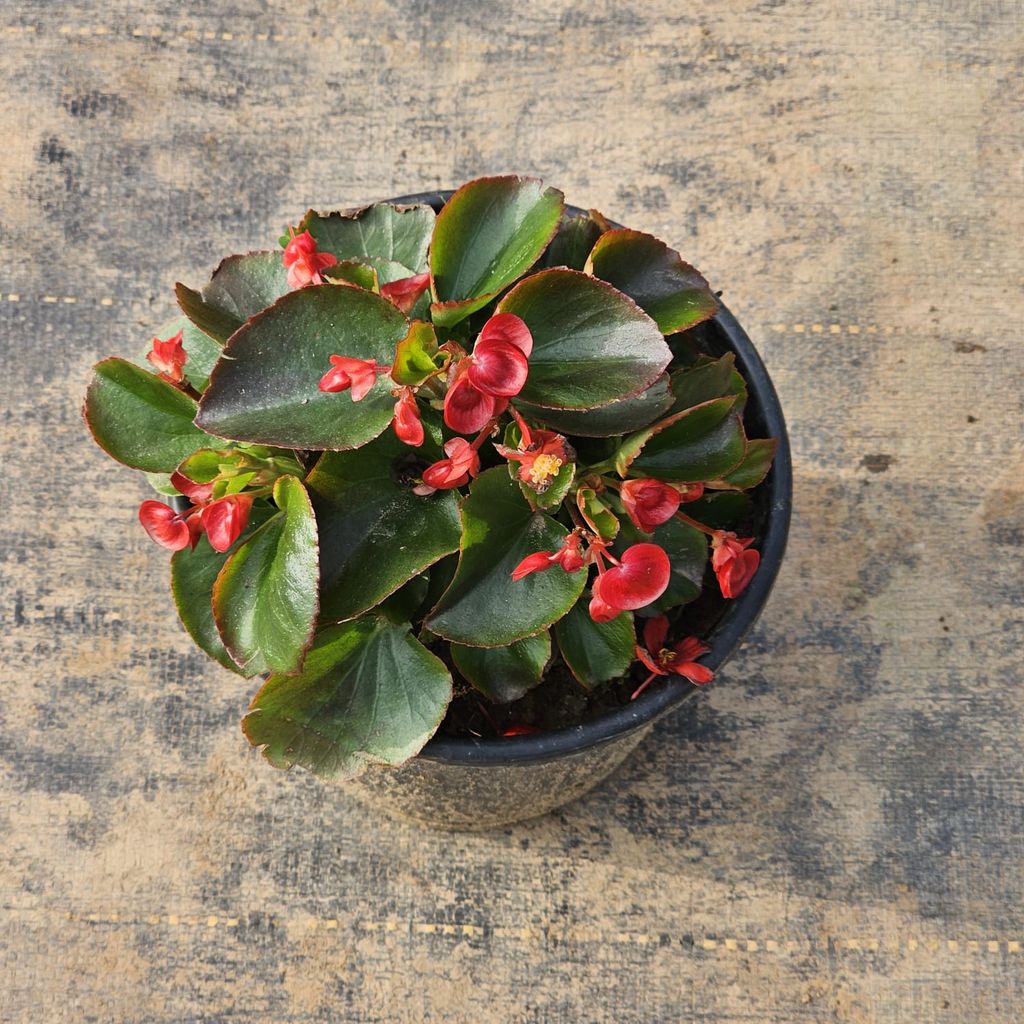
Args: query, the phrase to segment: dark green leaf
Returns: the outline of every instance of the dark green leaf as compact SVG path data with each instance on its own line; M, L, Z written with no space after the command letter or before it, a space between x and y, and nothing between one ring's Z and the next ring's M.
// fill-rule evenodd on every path
M563 210L563 196L559 191L546 187L537 179L506 176L478 179L468 183L455 192L438 216L430 249L431 284L434 301L431 311L434 323L450 328L488 303L532 266L553 237Z
M562 656L573 675L585 688L591 689L603 682L623 676L635 658L635 639L633 615L625 611L609 622L596 624L591 618L588 610L589 594L577 602L566 616L555 624L554 631Z
M193 451L217 441L192 424L197 405L192 398L158 377L123 359L111 358L97 364L85 398L84 417L98 445L114 459L130 467L150 472L172 472L182 460Z
M378 605L376 611L397 624L408 624L414 619L426 600L429 588L429 575L423 572L411 579Z
M658 378L672 356L656 324L630 299L602 281L573 270L549 269L530 276L514 287L497 306L498 311L517 314L527 324L533 337L533 350L529 360L529 377L519 396L526 403L562 409L591 409L640 394Z
M629 229L616 229L604 233L597 241L587 261L586 271L610 283L629 296L655 320L663 333L668 334L689 328L713 316L719 305L706 280L676 252L654 236Z
M673 408L673 398L669 385L669 376L663 375L649 388L638 395L591 410L574 410L548 409L516 400L515 404L525 416L563 434L580 437L606 437L638 430L650 424Z
M514 582L510 573L527 555L540 550L557 551L568 531L545 513L533 512L504 467L490 469L475 480L461 510L463 528L459 565L453 581L425 623L431 631L450 640L473 646L504 646L545 629L564 614L581 592L588 574L583 570L569 574L557 566Z
M213 610L220 636L231 656L247 675L268 672L292 673L300 667L304 653L312 637L317 611L318 574L317 529L308 495L300 480L286 475L277 480L272 497L280 511L231 554L217 578L213 591Z
M216 552L205 538L201 538L195 549L186 548L175 553L171 559L171 586L180 619L197 646L223 666L239 674L245 674L233 660L224 646L213 617L212 594L216 579L229 555L271 516L273 509L264 502L256 502L252 507L246 531L229 552Z
M542 262L544 267L562 267L582 271L586 264L587 259L596 242L606 228L601 218L600 222L591 212L585 215L563 216L556 235L545 253Z
M615 461L621 476L627 469L639 475L651 476L659 479L686 482L706 481L720 476L736 467L744 456L745 437L740 419L731 413L737 397L731 396L711 401L676 414L624 440Z
M428 248L435 223L435 214L431 207L424 205L403 206L381 203L355 210L320 214L310 210L299 225L299 231L308 230L316 241L319 249L332 254L340 260L372 258L399 264L408 270L392 280L426 271Z
M282 253L274 251L263 251L227 257L215 270L210 281L199 293L181 284L175 285L180 308L198 328L216 341L222 343L249 318L267 308L288 291L287 272L282 263Z
M339 621L351 618L378 604L408 580L458 548L461 530L455 491L442 491L426 497L415 495L408 484L401 483L397 463L415 452L389 432L357 451L324 454L308 479L319 528L321 552L321 621Z
M249 321L230 339L201 402L197 422L220 437L309 450L356 448L380 434L392 419L394 404L391 377L382 373L372 390L360 402L353 402L349 392L328 394L318 390L319 379L330 369L329 356L337 354L391 365L397 343L406 335L408 325L404 316L386 299L358 288L327 284L303 288L282 297L274 306Z
M752 510L752 502L747 494L737 491L724 491L720 492L705 492L704 496L696 501L686 504L683 509L687 515L714 529L734 529L749 518Z
M253 746L262 746L265 757L276 767L285 768L298 764L324 779L345 779L359 774L370 762L398 766L417 753L439 726L451 698L452 680L444 664L409 635L408 626L397 625L380 616L369 616L321 630L300 674L293 676L273 675L259 692L243 722L243 731Z
M510 703L518 699L540 682L551 653L550 633L545 631L503 647L481 648L451 643L451 655L457 669L483 696L497 703Z
M701 358L694 366L672 374L671 387L675 399L670 412L677 413L720 397L738 396L733 411L739 414L746 399L746 388L742 377L735 368L735 358L733 353L728 353L718 359Z
M763 481L770 469L778 444L777 439L756 439L748 440L745 454L740 464L721 479L710 482L710 486L723 489L746 490L756 486Z

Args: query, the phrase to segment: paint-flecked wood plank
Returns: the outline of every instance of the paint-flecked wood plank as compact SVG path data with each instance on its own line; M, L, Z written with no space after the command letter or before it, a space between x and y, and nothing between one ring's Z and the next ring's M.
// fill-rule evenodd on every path
M1024 1004L1024 773L1021 666L1024 517L1021 324L1021 8L1013 3L857 0L851 3L475 2L204 3L127 0L71 5L8 0L0 14L0 237L6 259L0 278L0 627L6 667L0 710L0 1021L549 1022L1013 1022ZM489 835L431 834L375 817L341 790L270 769L249 750L237 727L249 687L195 652L175 622L163 558L133 519L143 491L88 443L77 412L89 365L103 353L131 354L173 310L172 282L198 283L223 254L267 245L309 205L349 204L508 170L541 174L578 202L677 243L723 293L764 354L790 417L796 465L796 510L790 555L769 607L741 654L687 715L663 725L613 780L559 815Z

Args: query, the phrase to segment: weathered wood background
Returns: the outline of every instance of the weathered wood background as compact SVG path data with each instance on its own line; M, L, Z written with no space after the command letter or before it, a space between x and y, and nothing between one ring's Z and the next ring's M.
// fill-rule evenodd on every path
M0 14L0 124L2 509L0 615L5 671L0 693L0 1019L5 1021L540 1022L1012 1022L1024 1017L1024 801L1021 664L1023 512L1021 323L1021 4L919 0L669 2L409 0L321 3L7 0ZM174 280L198 283L223 254L266 245L309 204L349 204L506 170L541 174L580 203L675 242L707 273L760 346L788 409L796 464L796 512L789 559L760 628L690 715L666 724L614 780L556 817L489 835L434 834L375 818L343 792L264 765L238 732L248 687L195 652L177 623L165 585L166 559L134 521L143 488L89 444L77 412L90 364L104 353L132 353L171 312Z

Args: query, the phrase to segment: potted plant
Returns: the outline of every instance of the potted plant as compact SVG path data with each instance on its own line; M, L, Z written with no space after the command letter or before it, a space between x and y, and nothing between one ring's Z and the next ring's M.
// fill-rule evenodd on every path
M200 290L176 286L181 316L161 330L138 361L110 358L96 365L83 412L97 444L118 462L143 472L162 497L141 504L140 523L153 540L171 551L171 585L182 623L202 650L233 672L263 680L242 723L246 737L277 767L303 766L326 780L349 780L391 812L451 827L480 828L541 813L585 791L618 764L659 717L709 681L764 604L781 559L789 516L789 461L781 412L762 363L702 276L660 240L564 204L562 194L533 178L478 178L454 192L414 196L339 213L308 213L272 250L227 257Z

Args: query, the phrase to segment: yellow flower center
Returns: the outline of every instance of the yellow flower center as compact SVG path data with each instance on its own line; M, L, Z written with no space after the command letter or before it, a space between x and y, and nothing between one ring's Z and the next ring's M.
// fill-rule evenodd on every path
M529 471L530 478L533 483L540 485L548 483L559 471L562 465L562 460L550 454L542 454L535 459Z

